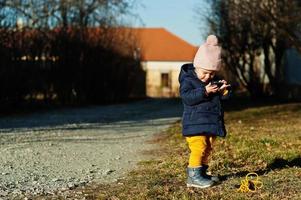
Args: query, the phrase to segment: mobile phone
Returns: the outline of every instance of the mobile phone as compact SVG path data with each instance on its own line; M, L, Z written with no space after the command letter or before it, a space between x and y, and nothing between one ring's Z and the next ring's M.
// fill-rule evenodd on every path
M212 85L218 85L216 86L220 88L223 84L223 82L216 81L212 81L211 84Z

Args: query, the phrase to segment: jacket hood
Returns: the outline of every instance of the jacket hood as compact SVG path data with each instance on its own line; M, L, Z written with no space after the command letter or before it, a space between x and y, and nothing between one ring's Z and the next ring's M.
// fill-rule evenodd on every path
M179 76L179 82L181 82L186 78L197 78L197 76L194 70L195 69L192 63L187 63L189 64L184 64L181 68L181 70Z

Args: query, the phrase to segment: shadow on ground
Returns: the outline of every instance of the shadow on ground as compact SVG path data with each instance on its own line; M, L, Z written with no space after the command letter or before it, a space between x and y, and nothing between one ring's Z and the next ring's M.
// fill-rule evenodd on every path
M282 158L275 158L273 162L266 167L265 169L261 169L253 172L257 173L260 176L268 173L274 170L288 168L292 167L296 167L300 168L301 166L301 157L297 157L292 160L289 161ZM219 178L221 179L219 180L224 181L230 178L235 178L244 177L249 173L251 172L247 171L241 171L241 172L229 174L224 175Z
M0 132L12 131L14 129L24 128L26 129L43 128L43 130L53 130L57 129L62 130L68 130L92 128L100 128L104 125L118 122L122 122L122 126L131 125L136 122L141 122L149 120L156 120L158 119L162 121L170 119L181 118L183 106L180 99L176 98L172 99L150 99L152 98L130 103L101 106L89 106L82 108L72 108L53 110L46 112L37 112L30 114L15 116L4 117L0 118Z
M181 118L183 107L180 98L165 99L155 98L151 98L143 100L130 103L101 106L89 106L81 108L70 108L47 111L37 112L30 114L21 115L17 116L3 117L0 118L0 132L10 132L16 129L24 128L25 129L31 129L34 131L42 129L47 131L50 130L64 130L93 129L102 128L104 124L108 124L122 122L123 127L127 122L131 127L131 124L137 122L137 123L150 120L164 119L160 122L165 123L164 120ZM225 111L239 111L248 108L259 107L271 105L278 105L295 101L290 101L271 98L252 100L246 97L240 98L235 98L225 101ZM301 105L295 109L301 110Z

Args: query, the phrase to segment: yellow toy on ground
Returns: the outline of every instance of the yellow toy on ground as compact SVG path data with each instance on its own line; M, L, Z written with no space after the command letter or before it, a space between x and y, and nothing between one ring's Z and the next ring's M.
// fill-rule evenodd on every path
M261 182L260 180L257 173L251 172L246 175L245 179L241 181L241 184L237 191L240 192L254 192L258 189L262 188L263 184L262 180ZM252 176L255 176L255 178L252 178Z

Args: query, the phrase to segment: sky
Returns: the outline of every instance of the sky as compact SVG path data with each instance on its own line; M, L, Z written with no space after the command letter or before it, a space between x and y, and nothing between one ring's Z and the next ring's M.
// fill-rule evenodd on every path
M190 43L194 45L198 45L204 42L204 36L208 30L205 23L201 21L201 17L197 15L198 10L202 9L203 10L207 5L204 0L139 0L135 2L139 2L135 10L143 23L144 27L161 27L165 28L171 32L185 40ZM137 24L133 26L141 26L141 24Z

